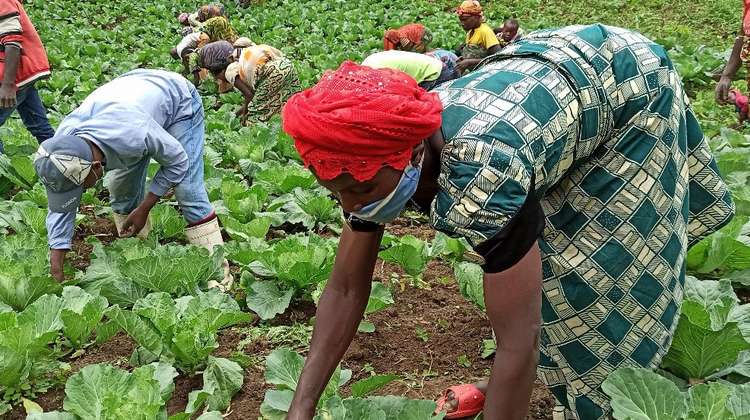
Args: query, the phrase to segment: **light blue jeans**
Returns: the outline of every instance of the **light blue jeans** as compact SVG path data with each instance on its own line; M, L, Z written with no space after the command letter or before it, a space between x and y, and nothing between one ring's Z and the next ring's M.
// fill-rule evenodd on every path
M204 113L201 98L196 89L191 85L193 117L176 122L165 129L185 148L189 161L188 171L181 183L174 187L175 197L182 213L189 225L205 219L213 212L213 208L209 201L204 182L204 173L203 152L205 139L204 134ZM105 184L110 191L111 207L115 213L126 215L136 208L144 199L145 186L150 157L146 157L137 164L130 168L109 171L105 178Z

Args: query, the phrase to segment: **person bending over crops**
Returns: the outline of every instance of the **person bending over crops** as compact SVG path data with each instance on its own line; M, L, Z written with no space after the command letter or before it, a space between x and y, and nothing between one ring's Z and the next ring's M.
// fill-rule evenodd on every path
M213 250L214 246L223 244L218 221L208 198L203 179L204 117L201 98L193 85L180 75L166 71L138 69L125 74L95 90L82 104L62 121L54 137L41 144L34 158L34 167L47 191L49 212L47 218L51 273L58 281L63 281L63 265L66 252L71 249L77 210L84 190L93 186L108 172L104 183L108 188L116 226L120 236L147 236L150 226L148 222L149 212L162 196L172 189L188 226L185 233L190 243ZM144 185L151 158L162 166L151 181L150 191L144 196ZM209 286L231 287L232 279L225 260L225 277L221 284L214 283Z
M742 24L737 36L729 59L723 71L715 90L716 99L719 104L725 105L730 103L729 94L732 82L740 66L744 63L748 70L747 79L747 89L750 90L750 0L744 0L743 17Z
M243 124L250 122L268 121L272 116L278 113L290 96L301 90L301 84L296 70L291 60L284 56L282 52L270 45L253 45L234 49L228 58L229 64L218 73L217 77L230 85L235 87L243 94L244 102L238 114L242 119Z
M464 44L459 48L460 52L460 57L457 64L459 71L463 73L471 70L484 58L495 53L501 49L500 43L491 27L484 22L483 9L479 2L475 0L466 0L455 10L463 29L467 32Z
M198 86L205 77L204 70L208 70L215 78L218 84L218 93L225 93L231 90L231 85L227 83L222 79L216 76L229 65L231 55L235 48L230 42L223 40L212 42L193 51L187 53L187 57L182 59L184 65L187 61L186 69L186 73L192 74L194 85Z
M447 81L452 80L458 77L456 70L445 66L443 61L430 55L405 51L392 50L374 53L364 59L362 65L377 68L388 68L398 70L406 73L416 80L420 87L430 90Z
M198 47L201 36L200 32L191 31L191 32L185 34L179 43L170 51L170 55L176 60L180 60L183 65L183 75L190 75L190 59L189 61L190 54L194 52Z
M220 16L207 19L198 29L200 32L200 36L198 42L198 47L202 47L210 43L222 40L233 43L239 38L236 32L226 17Z
M636 32L595 24L534 32L487 59L475 72L426 92L408 75L391 69L374 69L345 61L338 70L324 74L316 86L292 96L282 112L284 130L291 136L304 163L340 202L346 220L332 274L320 299L310 348L287 419L311 419L320 395L355 334L367 303L384 225L394 220L409 202L429 213L432 226L450 235L467 238L483 261L486 312L498 342L489 382L448 388L438 406L453 418L473 415L483 408L485 419L525 419L536 373L558 400L557 416L576 415L580 420L606 419L610 411L608 399L601 389L602 381L617 368L625 366L655 367L668 349L680 310L687 248L731 220L735 208L666 50Z
M435 58L441 61L443 66L441 73L441 78L445 80L450 80L460 76L457 67L458 57L452 52L442 49L432 49L428 47L432 40L432 36L428 29L421 24L414 23L405 25L400 28L387 30L384 35L384 51L398 50L411 52L422 53Z
M47 118L47 112L35 87L35 82L50 75L50 66L41 40L19 0L5 0L0 3L0 127L4 124L16 108L24 124L29 131L40 143L54 135L54 131ZM0 155L4 150L3 144L0 140Z
M198 27L200 26L209 19L215 17L226 17L225 9L223 5L219 3L213 3L211 4L201 6L198 10L192 13L183 12L178 15L178 19L181 25L186 26Z
M399 28L386 30L384 34L384 50L397 50L410 51L420 53L426 53L433 38L432 34L424 25L416 23L410 23Z

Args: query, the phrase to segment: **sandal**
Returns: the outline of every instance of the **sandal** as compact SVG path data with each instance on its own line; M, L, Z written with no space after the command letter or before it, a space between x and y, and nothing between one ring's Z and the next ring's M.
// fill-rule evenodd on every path
M465 384L451 387L444 391L443 395L438 399L435 414L445 411L443 409L447 401L449 392L452 391L454 395L454 398L458 400L458 406L456 410L445 415L444 419L458 419L476 415L482 411L485 399L484 395L474 384Z

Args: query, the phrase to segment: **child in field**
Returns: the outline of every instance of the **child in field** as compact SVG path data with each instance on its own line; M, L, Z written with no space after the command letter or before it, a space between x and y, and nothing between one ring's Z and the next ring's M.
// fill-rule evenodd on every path
M0 82L0 126L2 126L16 108L24 124L39 143L53 136L54 132L47 118L47 112L34 85L36 81L48 77L50 73L50 67L44 47L39 36L19 0L1 0L0 5L0 74L2 78ZM0 154L3 153L3 145L0 141Z
M501 46L504 47L518 40L523 36L524 32L520 27L518 20L513 18L505 20L505 21L502 27L496 28L494 30L495 33Z

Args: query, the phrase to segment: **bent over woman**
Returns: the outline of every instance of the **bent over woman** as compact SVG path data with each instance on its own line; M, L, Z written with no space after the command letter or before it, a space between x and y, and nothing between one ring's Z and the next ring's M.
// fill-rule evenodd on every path
M335 266L319 304L310 350L287 419L311 419L318 399L352 339L367 303L373 270L385 224L395 219L410 199L429 212L434 228L469 240L483 259L486 311L497 340L497 351L488 383L475 389L484 399L485 419L524 419L537 373L571 417L587 420L607 418L611 408L600 384L612 371L623 366L656 367L670 345L683 295L687 247L730 221L734 206L677 75L664 49L639 34L619 28L596 25L535 32L484 61L476 71L427 93L406 75L394 70L366 68L346 61L336 72L325 74L316 86L292 97L283 111L284 128L292 137L305 164L340 201L347 221L341 236ZM470 415L462 392L449 392L443 407L453 417Z

